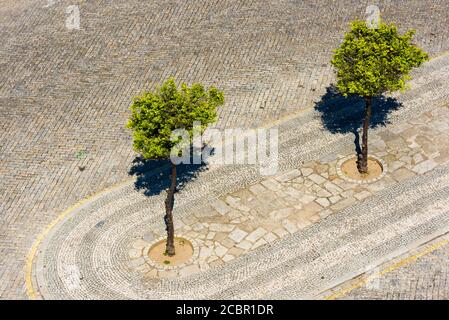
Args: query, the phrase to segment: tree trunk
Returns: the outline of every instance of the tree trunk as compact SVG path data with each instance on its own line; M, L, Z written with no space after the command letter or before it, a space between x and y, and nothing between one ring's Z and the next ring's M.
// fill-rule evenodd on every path
M363 125L362 142L362 147L361 154L358 155L358 162L357 160L358 169L361 174L365 174L368 173L368 133L371 115L371 113L372 97L369 96L365 97L365 117Z
M175 164L171 163L171 183L170 187L167 191L167 197L165 201L166 214L164 218L166 226L167 236L166 249L166 253L169 257L175 255L174 238L173 210L174 204L174 196L176 189L176 179L177 173Z

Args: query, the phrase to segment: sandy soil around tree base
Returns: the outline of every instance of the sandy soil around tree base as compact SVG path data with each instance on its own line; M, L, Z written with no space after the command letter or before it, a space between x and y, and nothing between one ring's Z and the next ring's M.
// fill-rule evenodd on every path
M352 179L359 180L370 180L378 177L382 174L383 168L381 164L376 160L372 158L368 158L368 173L364 174L359 173L357 166L357 158L355 157L344 162L341 167L341 170L343 174Z
M175 266L183 264L191 258L193 254L193 247L191 243L187 240L183 238L174 238L175 250L175 255L171 257L165 254L166 248L166 240L162 240L151 247L148 253L150 259L154 262L169 266Z

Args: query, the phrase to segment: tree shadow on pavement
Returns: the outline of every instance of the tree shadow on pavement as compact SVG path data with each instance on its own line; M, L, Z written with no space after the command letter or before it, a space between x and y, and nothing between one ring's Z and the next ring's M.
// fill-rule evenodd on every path
M157 195L166 190L170 187L170 160L146 160L139 156L133 160L133 164L129 171L129 175L136 176L135 187L136 190L141 191L147 196ZM199 173L207 169L207 165L203 163L199 164L181 164L177 165L177 186L176 191L180 190L190 181L196 179Z
M354 133L354 138L355 150L357 154L361 153L359 130L362 126L365 114L365 99L357 95L351 95L345 98L333 84L326 88L326 92L316 104L314 108L320 113L321 120L324 128L333 134L340 133L344 134L349 133ZM375 128L381 126L385 126L390 123L388 116L390 113L400 108L401 104L396 98L382 96L373 98L372 103L372 114L370 124L370 128Z

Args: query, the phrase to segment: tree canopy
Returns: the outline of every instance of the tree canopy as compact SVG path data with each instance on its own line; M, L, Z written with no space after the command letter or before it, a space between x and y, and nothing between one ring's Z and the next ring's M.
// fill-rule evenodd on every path
M378 28L369 28L364 21L356 21L351 24L351 30L345 34L343 42L340 47L336 50L331 64L337 69L337 87L343 95L356 94L363 96L377 96L389 91L403 90L412 68L419 66L428 59L428 55L418 47L412 44L412 39L416 31L410 30L401 36L394 24L379 23Z
M159 88L153 92L146 92L135 98L130 108L132 113L126 127L133 129L133 145L134 149L147 159L165 159L169 157L171 149L177 145L182 138L172 141L171 136L172 132L177 129L183 129L187 131L191 138L193 133L193 127L195 120L201 123L200 131L204 131L207 125L216 121L217 114L216 108L224 103L224 94L213 86L206 90L202 84L196 83L189 87L184 83L178 88L172 76Z

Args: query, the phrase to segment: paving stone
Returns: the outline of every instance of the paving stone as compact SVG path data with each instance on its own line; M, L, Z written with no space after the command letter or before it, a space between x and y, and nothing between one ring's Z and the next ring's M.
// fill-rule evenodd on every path
M217 232L213 240L218 241L222 241L228 236L228 232Z
M254 250L262 246L263 245L267 244L267 241L264 239L263 238L259 239L256 243L255 242L251 249Z
M412 164L417 164L424 160L425 159L423 155L421 153L417 153L419 154L415 154L413 157L413 161Z
M347 190L341 193L341 197L342 196L345 198L349 198L354 196L355 192L353 189L349 189L351 190Z
M221 244L222 244L229 249L229 248L233 248L231 247L235 246L236 243L232 240L229 238L227 238L223 240L222 239Z
M222 257L228 252L228 248L225 247L218 243L215 246L215 247L214 251L217 256L221 258Z
M245 239L253 243L257 241L260 238L264 236L267 232L264 228L260 228L260 227L258 228L249 234Z
M250 185L249 189L253 194L257 195L262 193L266 191L267 189L260 184L256 184L251 186Z
M210 267L213 268L218 267L224 265L224 261L220 259L219 259L217 260L216 260L210 263Z
M231 209L227 204L220 200L215 200L215 201L211 203L211 206L221 214L223 215L229 212Z
M219 232L230 232L235 228L234 226L229 224L211 223L209 229L210 231Z
M253 245L254 244L246 240L245 240L241 242L236 244L236 247L241 248L245 250L249 250Z
M245 251L244 249L236 247L234 247L229 249L228 254L232 256L237 257L243 254Z
M317 185L315 185L314 184L313 189L318 197L327 197L325 198L332 196L332 193L331 193L326 190L322 188Z
M277 210L274 211L269 214L270 218L274 220L275 221L280 221L294 214L297 210L297 209L290 207L288 208L284 208Z
M301 171L297 169L295 169L281 175L275 178L281 182L285 182L290 181L300 176L301 176Z
M278 237L274 234L270 232L271 233L268 233L262 238L265 239L267 242L268 243L272 242L278 239Z
M395 171L405 165L405 163L401 161L395 161L389 164L389 168L391 171Z
M200 249L199 257L202 258L207 258L211 256L212 254L213 248L211 247L202 246Z
M401 168L392 173L392 177L399 182L410 178L416 175L415 174L415 173L405 168Z
M297 229L296 225L289 220L288 219L284 219L282 222L282 226L291 234L297 231Z
M326 198L317 198L315 201L320 205L323 207L328 207L330 204L329 200Z
M276 234L279 238L283 238L284 236L288 235L288 232L283 228L277 228L273 230L273 233Z
M342 197L337 195L338 196L335 196L329 197L330 202L333 204L334 204L340 200L342 199Z
M387 143L388 148L395 150L399 149L405 145L406 144L404 140L400 137L395 136L395 138L391 140L385 142Z
M431 170L437 166L438 164L433 160L427 160L423 162L422 162L415 166L414 166L412 170L417 173L419 174L423 174Z
M299 217L297 220L297 225L298 229L304 229L310 226L313 223L307 218L303 217Z
M335 184L329 181L326 181L324 184L324 186L328 191L332 193L332 195L337 195L344 191L344 190Z
M269 179L261 182L265 187L273 191L277 191L282 189L282 187L280 183L273 179Z
M303 196L298 200L302 203L306 205L306 204L310 203L316 199L316 197L311 195L305 195Z
M288 187L284 189L284 193L294 198L298 198L302 196L303 194L294 188L290 187Z
M198 237L199 235L199 233L195 231L190 231L186 233L186 237L187 236L194 239Z
M155 278L158 276L158 270L154 268L152 268L152 269L148 271L145 275L146 277Z
M304 214L308 215L311 213L316 213L323 209L322 208L319 204L315 202L311 202L311 203L306 204L301 211L301 215L305 215Z
M297 184L302 185L304 182L304 178L301 176L302 177L298 177L292 180L291 182Z
M211 262L215 261L220 259L220 258L214 255L215 256L212 256L206 259L207 263L210 265Z
M311 180L317 184L321 184L327 181L326 180L326 179L321 176L317 174L314 173L310 175L309 174L308 179L310 179Z
M229 238L235 242L238 243L242 241L248 234L248 233L238 228L236 228L229 234Z
M192 227L193 231L197 232L203 229L204 229L204 225L200 223L196 223L192 225Z
M433 159L436 162L441 165L446 164L449 162L449 152L447 152L442 154L441 154L437 157Z
M370 142L370 146L376 148L380 150L384 150L388 147L387 146L383 140L379 139L370 139L369 144Z
M322 220L323 219L327 217L333 213L333 211L329 209L325 210L323 210L319 212L319 214Z
M303 176L307 177L311 174L313 173L313 169L309 168L301 168L301 171Z
M232 255L228 254L224 256L223 259L224 262L228 262L236 258Z
M143 264L136 267L135 266L135 270L143 274L146 274L152 270L152 269L154 269L147 264L145 263Z
M356 199L360 201L372 195L371 194L370 192L365 190L365 191L360 192L355 194L354 196Z
M353 205L356 201L356 199L352 197L350 197L345 199L344 199L337 203L331 206L331 208L332 210L337 212L342 210L349 206Z

